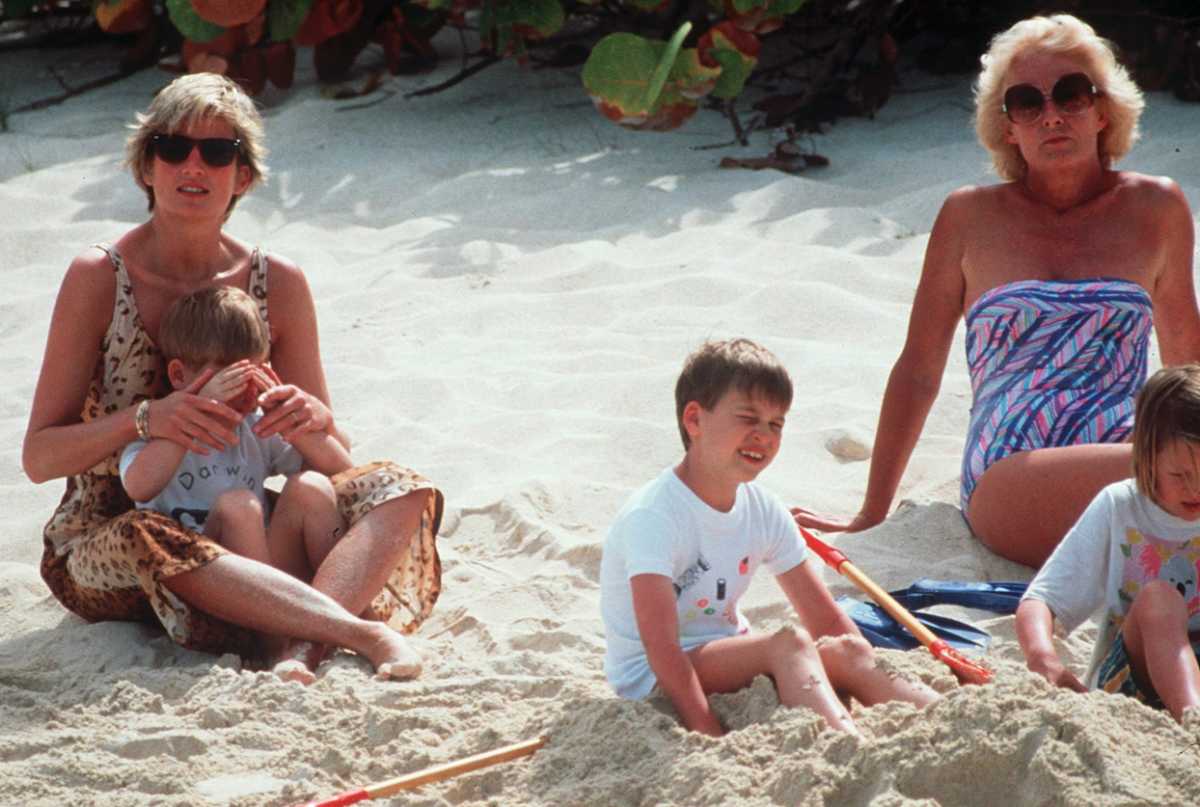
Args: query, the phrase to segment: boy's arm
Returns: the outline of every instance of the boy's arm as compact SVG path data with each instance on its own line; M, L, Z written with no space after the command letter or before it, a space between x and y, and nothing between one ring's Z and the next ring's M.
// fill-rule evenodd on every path
M1053 614L1048 605L1040 600L1029 598L1021 600L1016 613L1015 627L1019 644L1024 654L1030 670L1041 675L1052 684L1080 692L1086 692L1087 688L1063 663L1053 643Z
M290 443L303 458L305 466L328 476L345 471L353 466L349 453L343 444L328 433L317 431L310 431L291 436Z
M661 687L673 704L686 728L713 736L723 736L724 730L712 711L692 662L679 644L676 600L670 578L656 574L638 574L630 578L634 611L639 632L651 668L655 674Z
M172 440L165 438L155 438L148 442L136 455L121 475L122 483L128 495L136 502L148 501L158 495L168 483L178 468L188 450Z
M820 565L811 554L806 560L776 577L778 583L795 610L802 624L815 639L822 636L847 634L861 636L859 629L850 618L836 603L820 575Z

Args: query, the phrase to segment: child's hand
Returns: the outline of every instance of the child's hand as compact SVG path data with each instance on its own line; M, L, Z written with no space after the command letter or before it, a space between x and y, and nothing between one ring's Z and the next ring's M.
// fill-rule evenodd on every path
M1060 659L1055 656L1054 658L1030 659L1028 665L1030 670L1043 676L1048 682L1057 687L1063 688L1082 693L1086 693L1088 689L1068 668L1063 665Z
M236 398L244 393L248 385L258 386L258 381L254 372L259 368L248 360L241 360L222 369L204 384L197 394L218 402L227 402Z

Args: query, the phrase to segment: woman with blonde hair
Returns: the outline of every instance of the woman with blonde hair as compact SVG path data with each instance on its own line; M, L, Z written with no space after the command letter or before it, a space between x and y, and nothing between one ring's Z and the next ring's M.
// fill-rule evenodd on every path
M1107 41L1073 15L1056 15L1023 20L993 39L976 86L976 131L1002 181L999 185L961 187L946 199L931 232L904 345L885 390L863 506L850 521L821 517L800 508L793 510L799 524L830 530L862 530L881 522L887 515L904 470L937 393L958 319L965 319L967 357L974 396L962 467L961 507L974 534L997 554L1031 566L1039 566L1101 487L1131 474L1130 436L1136 393L1146 377L1149 339L1153 325L1164 365L1200 359L1200 320L1192 277L1193 225L1186 198L1173 180L1114 169L1136 140L1143 98Z
M112 243L85 250L69 266L58 294L23 448L23 467L34 483L66 477L66 493L45 529L42 577L63 606L90 621L117 619L158 621L181 646L215 652L249 652L255 632L293 639L281 658L269 659L290 677L308 680L326 645L347 647L367 657L381 676L409 677L420 672L420 659L395 628L410 633L430 612L441 588L435 540L442 510L442 495L420 475L389 462L360 466L332 477L347 532L305 548L311 573L304 580L235 554L162 514L135 510L122 488L117 465L122 448L135 439L166 438L193 452L219 451L231 443L241 414L227 405L196 394L213 372L206 372L186 389L171 391L156 338L165 311L181 296L212 285L234 286L251 293L270 329L270 366L281 381L258 398L265 415L254 429L262 438L322 431L349 446L334 418L320 356L314 304L302 270L287 259L252 248L224 231L224 223L239 199L266 175L262 121L252 101L232 81L212 73L180 77L160 92L135 125L127 147L127 162L148 199L151 217Z

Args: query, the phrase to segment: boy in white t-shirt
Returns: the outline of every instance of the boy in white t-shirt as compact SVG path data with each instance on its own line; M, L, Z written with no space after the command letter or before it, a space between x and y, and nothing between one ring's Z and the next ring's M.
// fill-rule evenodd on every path
M238 441L219 452L198 453L169 438L150 438L148 427L138 431L147 436L126 446L119 465L122 484L139 509L150 509L171 517L188 528L207 535L231 551L271 565L306 581L311 579L310 557L321 557L333 547L344 528L329 476L352 467L349 455L341 443L325 432L293 429L286 441L278 434L268 438L257 437L252 428L264 416L258 408L259 396L279 383L266 363L270 351L269 330L252 297L238 288L219 286L199 290L177 300L165 314L157 335L170 382L176 390L188 390L212 374L195 394L221 401L244 415L236 430ZM263 481L277 474L288 478L272 509Z
M724 731L708 705L707 693L741 690L759 675L772 676L782 704L812 708L833 728L858 733L842 699L851 696L866 705L899 698L923 707L938 697L929 687L890 676L875 665L874 651L835 602L822 581L819 564L811 561L791 515L779 500L752 482L778 453L784 421L792 399L791 379L772 353L747 339L706 343L687 359L675 389L677 420L686 452L681 462L633 494L613 523L605 544L601 569L601 607L607 638L605 673L619 696L640 699L650 695L656 684L670 698L686 728L719 737ZM752 635L737 605L759 564L766 565L795 609L801 623L767 635Z

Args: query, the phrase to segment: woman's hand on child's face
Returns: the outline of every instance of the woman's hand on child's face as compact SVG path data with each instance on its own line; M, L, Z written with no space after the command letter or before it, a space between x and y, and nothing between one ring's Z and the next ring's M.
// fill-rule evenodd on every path
M258 405L264 410L264 416L255 427L254 431L260 437L266 438L278 434L288 441L303 433L327 431L332 421L332 414L324 402L294 385L284 384L272 368L265 365L260 368L270 384L258 397Z
M202 455L208 454L210 449L220 451L237 442L235 430L242 415L223 402L201 393L218 374L212 369L206 369L190 385L150 404L149 429L152 437L172 440L187 449Z

